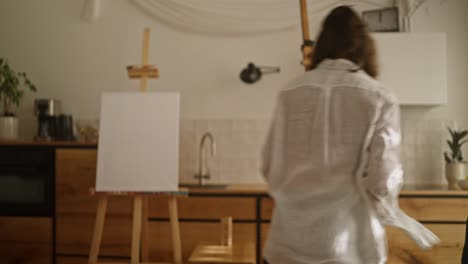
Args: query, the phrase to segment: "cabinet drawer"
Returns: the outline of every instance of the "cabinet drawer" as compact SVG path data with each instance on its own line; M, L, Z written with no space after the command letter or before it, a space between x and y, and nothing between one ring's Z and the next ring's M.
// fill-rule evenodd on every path
M5 242L1 241L0 244L0 263L11 264L48 264L52 263L52 243L17 243Z
M262 250L268 237L268 233L270 228L270 224L266 223L262 223L264 224L261 224L261 240L260 242Z
M57 254L81 254L88 255L89 253L95 221L95 216L91 215L77 215L73 214L63 215L57 215L57 228L56 232L57 240ZM124 256L128 257L130 253L132 218L129 216L106 216L103 233L102 242L100 250L100 254L106 256Z
M93 149L58 149L56 152L56 209L57 213L76 213L95 214L97 206L98 199L90 195L89 190L95 186L96 177L97 155L97 151ZM125 197L110 197L107 211L109 215L118 214L129 215L132 211L132 200Z
M223 217L231 216L235 219L251 220L255 220L255 198L227 197L182 197L177 199L179 218L192 219L219 219ZM168 197L151 197L149 205L149 217L158 218L168 218Z
M31 242L36 243L52 243L52 219L43 217L0 217L0 237L2 242L12 242L27 243Z
M265 245L266 241L268 237L268 233L270 228L270 224L268 223L265 223L261 224L261 231L260 244L261 252L263 252L263 249ZM263 264L263 260L261 260L262 262Z
M271 219L274 207L274 202L272 198L262 198L261 201L261 219L264 220L269 220Z
M465 229L465 224L427 224L426 226L440 238L441 242L435 246L430 250L425 251L418 248L414 241L409 238L404 232L396 228L390 227L387 228L387 236L389 248L389 257L388 264L419 263L429 264L456 263L460 263L464 243ZM262 224L261 248L263 248L268 235L270 224Z
M389 227L387 230L389 250L389 264L410 263L438 264L441 263L460 263L465 235L465 224L427 224L426 226L440 238L441 242L433 247L431 250L424 251L418 248L416 244L402 231L396 228ZM420 262L410 262L410 261L418 260Z
M456 198L408 198L404 197L399 199L399 203L402 210L412 217L420 221L456 221L465 222L468 216L468 199ZM274 201L270 198L262 198L261 218L264 220L270 220L274 206Z
M83 257L60 256L56 258L56 263L59 264L88 264L88 258L83 256ZM130 258L118 258L100 257L99 260L101 264L101 262L108 263L117 263L128 264L130 260L128 259Z
M468 199L456 198L408 198L404 197L399 199L400 206L402 210L412 217L420 221L461 221L465 222L468 216Z

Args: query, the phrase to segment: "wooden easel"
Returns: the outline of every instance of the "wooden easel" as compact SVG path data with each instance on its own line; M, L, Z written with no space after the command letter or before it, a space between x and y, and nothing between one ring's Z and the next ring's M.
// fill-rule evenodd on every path
M309 28L309 24L307 10L307 0L300 0L301 22L302 31L303 39L303 44L302 48L303 58L302 63L304 67L305 71L307 71L310 67L312 65L312 61L310 57L313 52L313 47L311 39L310 41Z
M133 198L133 219L132 226L131 257L130 264L154 264L149 262L148 235L148 196L169 196L168 204L172 237L173 255L173 264L182 264L182 255L179 225L177 207L177 196L186 196L188 192L187 189L180 189L176 192L162 193L140 193L118 192L96 192L91 189L91 194L99 197L95 224L90 252L88 262L90 264L99 264L98 259L104 226L108 200L109 196L125 196ZM146 92L147 88L147 78L156 78L160 75L155 65L149 65L149 50L150 32L149 28L145 28L143 40L142 59L142 65L137 65L127 66L128 76L132 79L140 79L140 88L141 92ZM140 260L140 252L141 256L142 263ZM112 264L107 262L105 264Z

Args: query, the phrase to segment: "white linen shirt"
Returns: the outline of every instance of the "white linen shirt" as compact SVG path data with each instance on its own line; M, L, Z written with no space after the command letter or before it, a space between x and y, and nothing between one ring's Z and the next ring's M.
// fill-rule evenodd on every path
M264 251L264 256L270 264L297 264L334 263L371 264L386 263L387 249L384 225L393 225L404 229L424 249L439 241L435 235L400 210L397 202L403 175L399 158L400 136L399 105L394 94L351 62L344 59L331 60L327 58L314 70L305 73L292 81L280 92L270 131L264 148L262 171L275 204L271 225Z

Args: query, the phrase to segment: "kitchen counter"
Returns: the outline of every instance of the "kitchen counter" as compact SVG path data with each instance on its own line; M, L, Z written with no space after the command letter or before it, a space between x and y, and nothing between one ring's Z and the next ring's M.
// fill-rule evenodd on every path
M259 183L257 184L229 184L224 188L189 188L189 195L211 195L215 194L226 195L268 195L268 192L266 184ZM447 186L441 185L404 185L400 193L400 197L415 196L425 196L444 197L448 196L459 197L468 197L468 190L448 190Z
M7 148L18 146L27 148L42 147L53 148L55 152L55 220L47 223L51 228L55 242L48 241L38 245L41 250L44 245L55 249L57 260L68 260L74 263L86 263L91 241L98 198L89 195L89 188L96 183L97 144L92 142L38 142L30 140L17 141L0 141L0 146ZM207 187L203 188L189 188L188 195L178 198L178 213L183 242L183 257L185 261L195 246L201 241L219 241L219 219L226 216L233 216L235 241L255 242L257 259L259 264L262 254L261 250L267 237L275 202L268 196L267 184L256 184L229 184L224 188ZM468 199L468 191L451 191L442 185L405 185L400 196L399 203L402 210L434 231L444 242L432 251L423 252L413 247L410 241L400 242L407 237L393 231L389 233L389 242L396 241L395 255L401 251L403 255L426 256L438 263L455 263L459 258L463 243ZM120 230L131 230L132 224L131 216L132 206L131 199L116 197L111 199L108 210L107 230L114 230L111 236L104 236L102 254L114 258L129 257L131 234ZM151 237L157 238L151 243L150 252L161 257L161 261L171 261L171 251L166 242L171 239L167 196L153 196L148 199L148 228ZM11 241L4 242L14 248L18 248L18 237L12 237ZM2 230L16 230L12 228L0 229L0 235L4 237ZM31 225L36 226L36 219L31 219ZM17 230L23 230L24 226L16 225ZM14 223L9 219L4 220L9 223ZM20 235L21 231L11 232Z
M390 259L388 263L408 263L407 258L424 263L426 259L433 259L435 263L456 263L460 258L464 241L464 235L466 216L468 205L468 191L458 190L447 190L447 186L441 185L404 185L400 194L399 205L402 210L434 232L443 241L432 250L422 251L400 230L391 227L387 229L390 252ZM256 250L257 257L262 255L262 250L267 236L274 207L274 201L269 196L266 184L231 184L226 187L217 189L213 186L205 188L189 188L188 198L178 199L182 226L190 226L185 229L190 230L195 223L202 223L206 225L218 217L225 215L232 215L238 231L233 236L238 237L255 232ZM198 241L191 241L184 251L184 256L189 254ZM167 219L167 214L156 213L151 219ZM158 208L163 208L164 203L159 203L151 211L156 212ZM187 231L193 237L201 236L192 231ZM246 231L249 224L253 225L252 230ZM258 264L261 258L257 258ZM155 226L155 222L151 222Z
M468 198L468 190L448 190L447 185L404 185L400 193L400 196L435 196L464 197Z
M212 194L229 195L256 195L267 196L268 192L266 184L258 183L254 184L229 184L224 188L189 188L189 194L198 195L208 195ZM404 185L400 193L400 197L417 196L427 197L430 196L437 196L442 197L446 196L461 197L468 197L468 190L448 190L446 185ZM0 146L30 146L62 148L97 148L97 142L86 141L36 141L32 139L20 139L16 140L0 140Z
M60 147L75 147L79 148L83 147L90 148L97 148L97 142L72 141L38 141L30 139L5 140L0 140L0 146L37 146Z
M229 184L224 188L189 188L189 194L198 195L220 194L221 195L255 195L268 196L268 192L266 184L258 183L254 184ZM442 197L446 196L461 197L468 197L468 190L448 190L446 185L416 185L404 185L399 195L403 197L408 196L438 196ZM59 148L91 148L89 149L97 148L97 142L87 141L36 141L32 139L20 139L16 140L0 140L0 146L35 146L42 147L40 146Z

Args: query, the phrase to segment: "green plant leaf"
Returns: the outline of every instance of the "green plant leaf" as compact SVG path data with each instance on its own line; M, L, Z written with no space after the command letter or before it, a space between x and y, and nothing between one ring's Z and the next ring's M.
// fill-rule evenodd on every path
M454 135L454 131L449 127L447 127L447 128L449 132L453 139Z
M2 103L3 111L4 115L12 115L12 112L10 108L12 104L19 105L24 95L24 90L20 89L20 80L22 80L24 84L25 88L31 91L36 91L36 88L24 72L15 72L9 65L7 60L0 58L0 99Z
M452 151L453 153L454 146L451 141L447 140L446 141L448 145Z
M459 132L459 139L463 139L468 133L468 131L466 130L462 130L464 131Z

